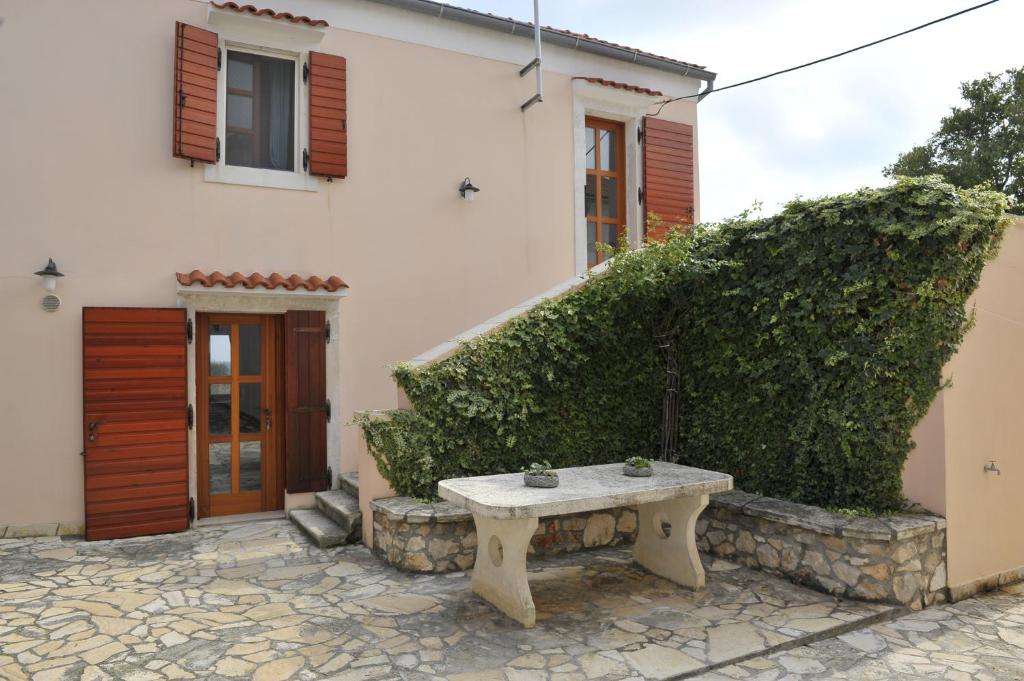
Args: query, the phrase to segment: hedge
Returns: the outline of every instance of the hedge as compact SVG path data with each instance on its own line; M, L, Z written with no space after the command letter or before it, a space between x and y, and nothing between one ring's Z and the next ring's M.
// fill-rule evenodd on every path
M572 293L544 303L492 333L468 343L449 359L419 369L400 364L393 373L415 408L359 421L381 472L400 494L431 499L439 479L517 471L533 461L547 460L557 467L621 461L633 455L658 457L667 362L658 344L670 337L679 366L679 463L732 473L739 489L821 506L891 510L901 505L901 470L912 443L909 435L941 387L941 369L959 345L971 319L964 306L978 284L984 263L996 253L1004 226L1005 196L990 191L956 189L935 178L900 179L892 186L821 199L793 201L775 216L757 220L741 218L672 235L666 242L616 256L607 271Z

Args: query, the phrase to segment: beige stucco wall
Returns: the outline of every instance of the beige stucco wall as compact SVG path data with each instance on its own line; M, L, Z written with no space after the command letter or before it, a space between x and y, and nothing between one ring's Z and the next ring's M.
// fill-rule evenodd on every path
M0 1L0 228L3 238L0 254L0 385L0 429L0 525L83 520L81 412L81 306L178 306L173 273L193 269L339 275L352 287L341 304L341 423L348 423L354 410L395 407L396 393L386 366L410 357L574 274L573 106L571 73L547 72L544 102L523 115L518 105L531 95L532 79L520 79L513 63L336 28L328 29L320 49L348 58L350 176L310 192L218 184L205 181L203 167L170 157L173 27L176 20L205 26L209 6L193 0L44 2ZM42 287L33 273L52 256L66 274L58 289L64 307L52 315L39 309ZM345 426L339 450L328 453L335 471L356 469L358 440L356 429ZM455 189L467 174L483 190L474 204L463 203ZM669 117L693 121L696 105L686 102L665 109ZM602 75L604 60L595 57L587 75Z
M1024 383L1024 268L1024 220L1020 220L1008 230L998 257L986 266L979 289L972 300L976 311L976 324L944 371L951 383L913 434L917 445L905 467L904 486L907 496L947 516L948 525L948 583L954 588L1024 567L1024 530L1020 529L1024 511L1024 422L1021 412L1020 388ZM995 460L1000 476L983 470L988 461Z

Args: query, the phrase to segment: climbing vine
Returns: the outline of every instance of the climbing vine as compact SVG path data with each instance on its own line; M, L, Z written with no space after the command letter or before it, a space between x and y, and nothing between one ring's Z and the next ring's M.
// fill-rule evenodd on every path
M620 461L632 456L658 457L667 362L662 350L670 341L678 371L678 462L732 473L738 488L812 504L886 511L900 505L902 465L912 445L909 434L940 388L942 367L960 344L970 319L965 306L1002 235L1005 197L994 192L956 189L934 178L899 179L893 186L820 199L794 201L774 217L756 220L742 218L700 227L635 252L619 253L605 272L562 298L545 302L492 333L469 342L450 358L422 368L399 365L393 373L415 408L359 421L381 472L400 494L432 498L438 479L519 470L533 461L548 460L556 467Z

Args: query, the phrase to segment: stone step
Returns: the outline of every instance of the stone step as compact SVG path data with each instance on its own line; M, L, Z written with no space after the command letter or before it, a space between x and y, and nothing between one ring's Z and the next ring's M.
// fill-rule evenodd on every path
M338 477L338 486L342 489L358 499L359 487L359 476L358 471L351 471L353 472L341 473Z
M348 541L358 541L361 536L362 515L359 506L358 498L343 490L332 490L316 493L315 498L316 508L322 513L348 533Z
M289 514L290 520L306 533L316 545L322 548L329 548L347 543L350 532L343 528L317 509L294 509Z

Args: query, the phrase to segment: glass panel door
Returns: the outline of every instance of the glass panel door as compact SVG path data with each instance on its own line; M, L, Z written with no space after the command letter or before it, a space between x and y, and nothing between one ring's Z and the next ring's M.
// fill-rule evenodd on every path
M275 420L275 326L273 317L256 315L206 315L200 317L198 352L199 406L198 423L200 516L225 515L269 510L278 494L267 486L275 483L273 454L276 448L273 429Z
M625 236L625 211L624 125L617 122L588 117L586 121L586 164L585 209L587 224L587 243L588 267L593 267L608 257L606 250L597 245L604 244L612 248L618 248L620 235Z

